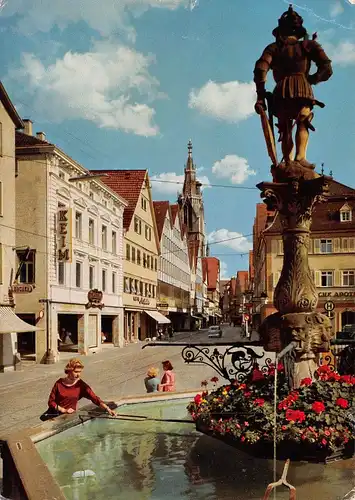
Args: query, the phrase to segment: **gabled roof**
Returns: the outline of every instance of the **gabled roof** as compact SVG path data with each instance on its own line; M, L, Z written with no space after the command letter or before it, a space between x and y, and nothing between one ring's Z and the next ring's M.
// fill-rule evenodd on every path
M217 281L219 277L219 261L220 260L215 257L204 257L202 260L202 267L205 274L206 272L207 278L207 286L208 290L215 290L217 287Z
M0 99L3 105L14 124L17 129L23 129L25 125L16 110L14 106L1 81L0 82Z
M174 224L179 210L179 205L177 204L174 204L170 205L172 221L172 224Z
M107 177L102 177L102 182L115 192L117 193L126 200L127 200L128 204L124 211L123 223L124 229L128 230L130 226L132 219L134 213L147 175L147 170L91 170L92 173L103 173L108 174Z
M169 202L167 201L153 201L153 205L155 214L156 221L159 240L160 242L162 236L164 225L165 220L167 212L169 209Z

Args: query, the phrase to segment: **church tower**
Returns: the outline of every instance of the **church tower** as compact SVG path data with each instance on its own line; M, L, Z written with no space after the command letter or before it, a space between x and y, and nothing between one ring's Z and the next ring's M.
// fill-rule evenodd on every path
M192 155L192 143L190 139L188 143L188 152L187 159L184 171L184 179L183 190L178 199L179 211L183 229L187 236L190 266L191 272L191 295L192 303L195 313L203 314L204 285L202 271L202 257L206 256L205 233L204 208L201 188L202 184L197 180L196 173L196 166L194 163Z

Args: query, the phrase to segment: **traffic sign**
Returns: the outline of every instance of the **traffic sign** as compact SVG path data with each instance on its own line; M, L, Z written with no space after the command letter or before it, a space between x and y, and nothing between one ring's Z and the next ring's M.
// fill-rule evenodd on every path
M250 319L249 315L248 314L244 314L244 321L249 321Z
M333 311L335 307L335 306L334 302L330 301L326 301L324 305L324 309L328 312Z

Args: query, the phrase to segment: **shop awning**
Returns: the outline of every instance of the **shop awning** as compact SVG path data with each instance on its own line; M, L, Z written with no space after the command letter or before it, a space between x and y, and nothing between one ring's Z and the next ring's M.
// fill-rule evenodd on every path
M150 310L146 310L144 311L158 323L161 324L168 324L172 322L166 317L157 311Z
M29 324L24 321L17 316L12 308L6 306L4 307L0 307L0 334L13 333L20 333L37 331L42 329Z

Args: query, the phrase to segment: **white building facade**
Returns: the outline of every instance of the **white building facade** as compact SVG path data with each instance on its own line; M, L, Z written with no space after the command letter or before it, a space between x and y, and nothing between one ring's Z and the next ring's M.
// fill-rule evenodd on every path
M157 307L160 312L168 316L175 331L190 330L190 303L191 277L187 241L186 234L183 233L180 220L178 216L178 205L169 205L169 202L154 202L155 213L157 222L158 233L160 237L161 253L159 258L158 275L158 290Z
M34 352L37 362L52 362L59 359L58 350L68 350L85 354L102 348L103 342L112 346L123 346L123 212L127 202L101 182L99 177L88 179L89 172L55 146L46 142L43 134L32 135L32 124L26 122L26 134L17 134L18 176L16 180L16 189L18 194L17 213L17 246L30 248L34 260L32 273L22 273L21 284L32 280L32 291L17 296L18 310L25 320L41 324L45 333L41 336L37 333L34 346L30 340L22 343L21 349ZM37 229L32 235L26 231L29 226ZM36 182L31 184L34 171L36 175Z

